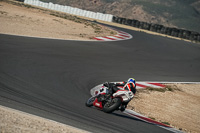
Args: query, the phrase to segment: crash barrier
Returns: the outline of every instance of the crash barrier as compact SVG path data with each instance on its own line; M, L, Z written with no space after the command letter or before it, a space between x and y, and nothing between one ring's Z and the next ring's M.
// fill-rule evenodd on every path
M193 41L200 42L200 33L192 31L181 29L166 27L162 25L149 23L145 22L138 21L138 20L122 18L120 17L113 16L113 18L112 22L113 22L121 24L127 25L138 28L151 31L167 35L180 38L189 40Z
M109 14L105 14L97 12L95 12L84 10L81 9L68 6L59 5L59 4L47 3L37 0L24 0L24 3L27 4L41 7L49 9L58 11L68 13L74 15L75 15L91 18L104 21L112 22L113 16L114 15Z

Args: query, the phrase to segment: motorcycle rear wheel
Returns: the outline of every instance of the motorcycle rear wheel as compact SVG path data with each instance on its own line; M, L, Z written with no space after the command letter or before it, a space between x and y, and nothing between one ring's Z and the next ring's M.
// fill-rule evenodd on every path
M93 102L94 102L96 97L91 97L86 101L85 105L88 107L89 107L93 106Z
M117 98L112 99L112 101L110 102L105 103L104 108L103 106L103 111L107 113L111 113L117 109L119 108L119 107L122 103L121 98L115 97Z

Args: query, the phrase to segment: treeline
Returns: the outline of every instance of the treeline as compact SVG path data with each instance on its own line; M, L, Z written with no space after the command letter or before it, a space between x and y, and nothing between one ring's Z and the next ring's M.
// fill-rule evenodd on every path
M138 21L138 20L122 18L120 17L113 16L113 22L126 25L142 29L151 31L167 35L180 38L189 40L197 42L200 42L200 33L192 31L181 29L174 28L168 27L162 26L164 25L155 24L144 22Z

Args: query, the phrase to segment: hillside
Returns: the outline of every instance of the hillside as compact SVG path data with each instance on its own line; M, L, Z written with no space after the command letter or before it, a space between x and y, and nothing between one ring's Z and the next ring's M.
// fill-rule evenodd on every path
M151 23L161 24L166 26L173 27L181 28L194 31L200 32L200 0L80 0L82 1L76 0L42 0L42 1L55 3L79 8L92 11L105 13L110 14L121 17L133 19L137 19L137 20L146 22Z

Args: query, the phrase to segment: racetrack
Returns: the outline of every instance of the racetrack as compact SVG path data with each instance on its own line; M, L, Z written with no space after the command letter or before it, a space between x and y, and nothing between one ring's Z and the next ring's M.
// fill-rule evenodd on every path
M179 40L176 40L134 31L122 29L133 36L132 40L107 42L79 41L70 41L47 39L32 38L7 35L0 34L0 104L51 119L93 132L153 132L170 132L166 130L130 117L122 113L118 112L111 114L107 114L95 109L85 107L85 102L90 95L89 90L93 87L105 81L121 81L133 77L139 81L171 81L178 82L183 81L187 82L191 81L198 82L200 79L199 67L200 69L200 45Z

